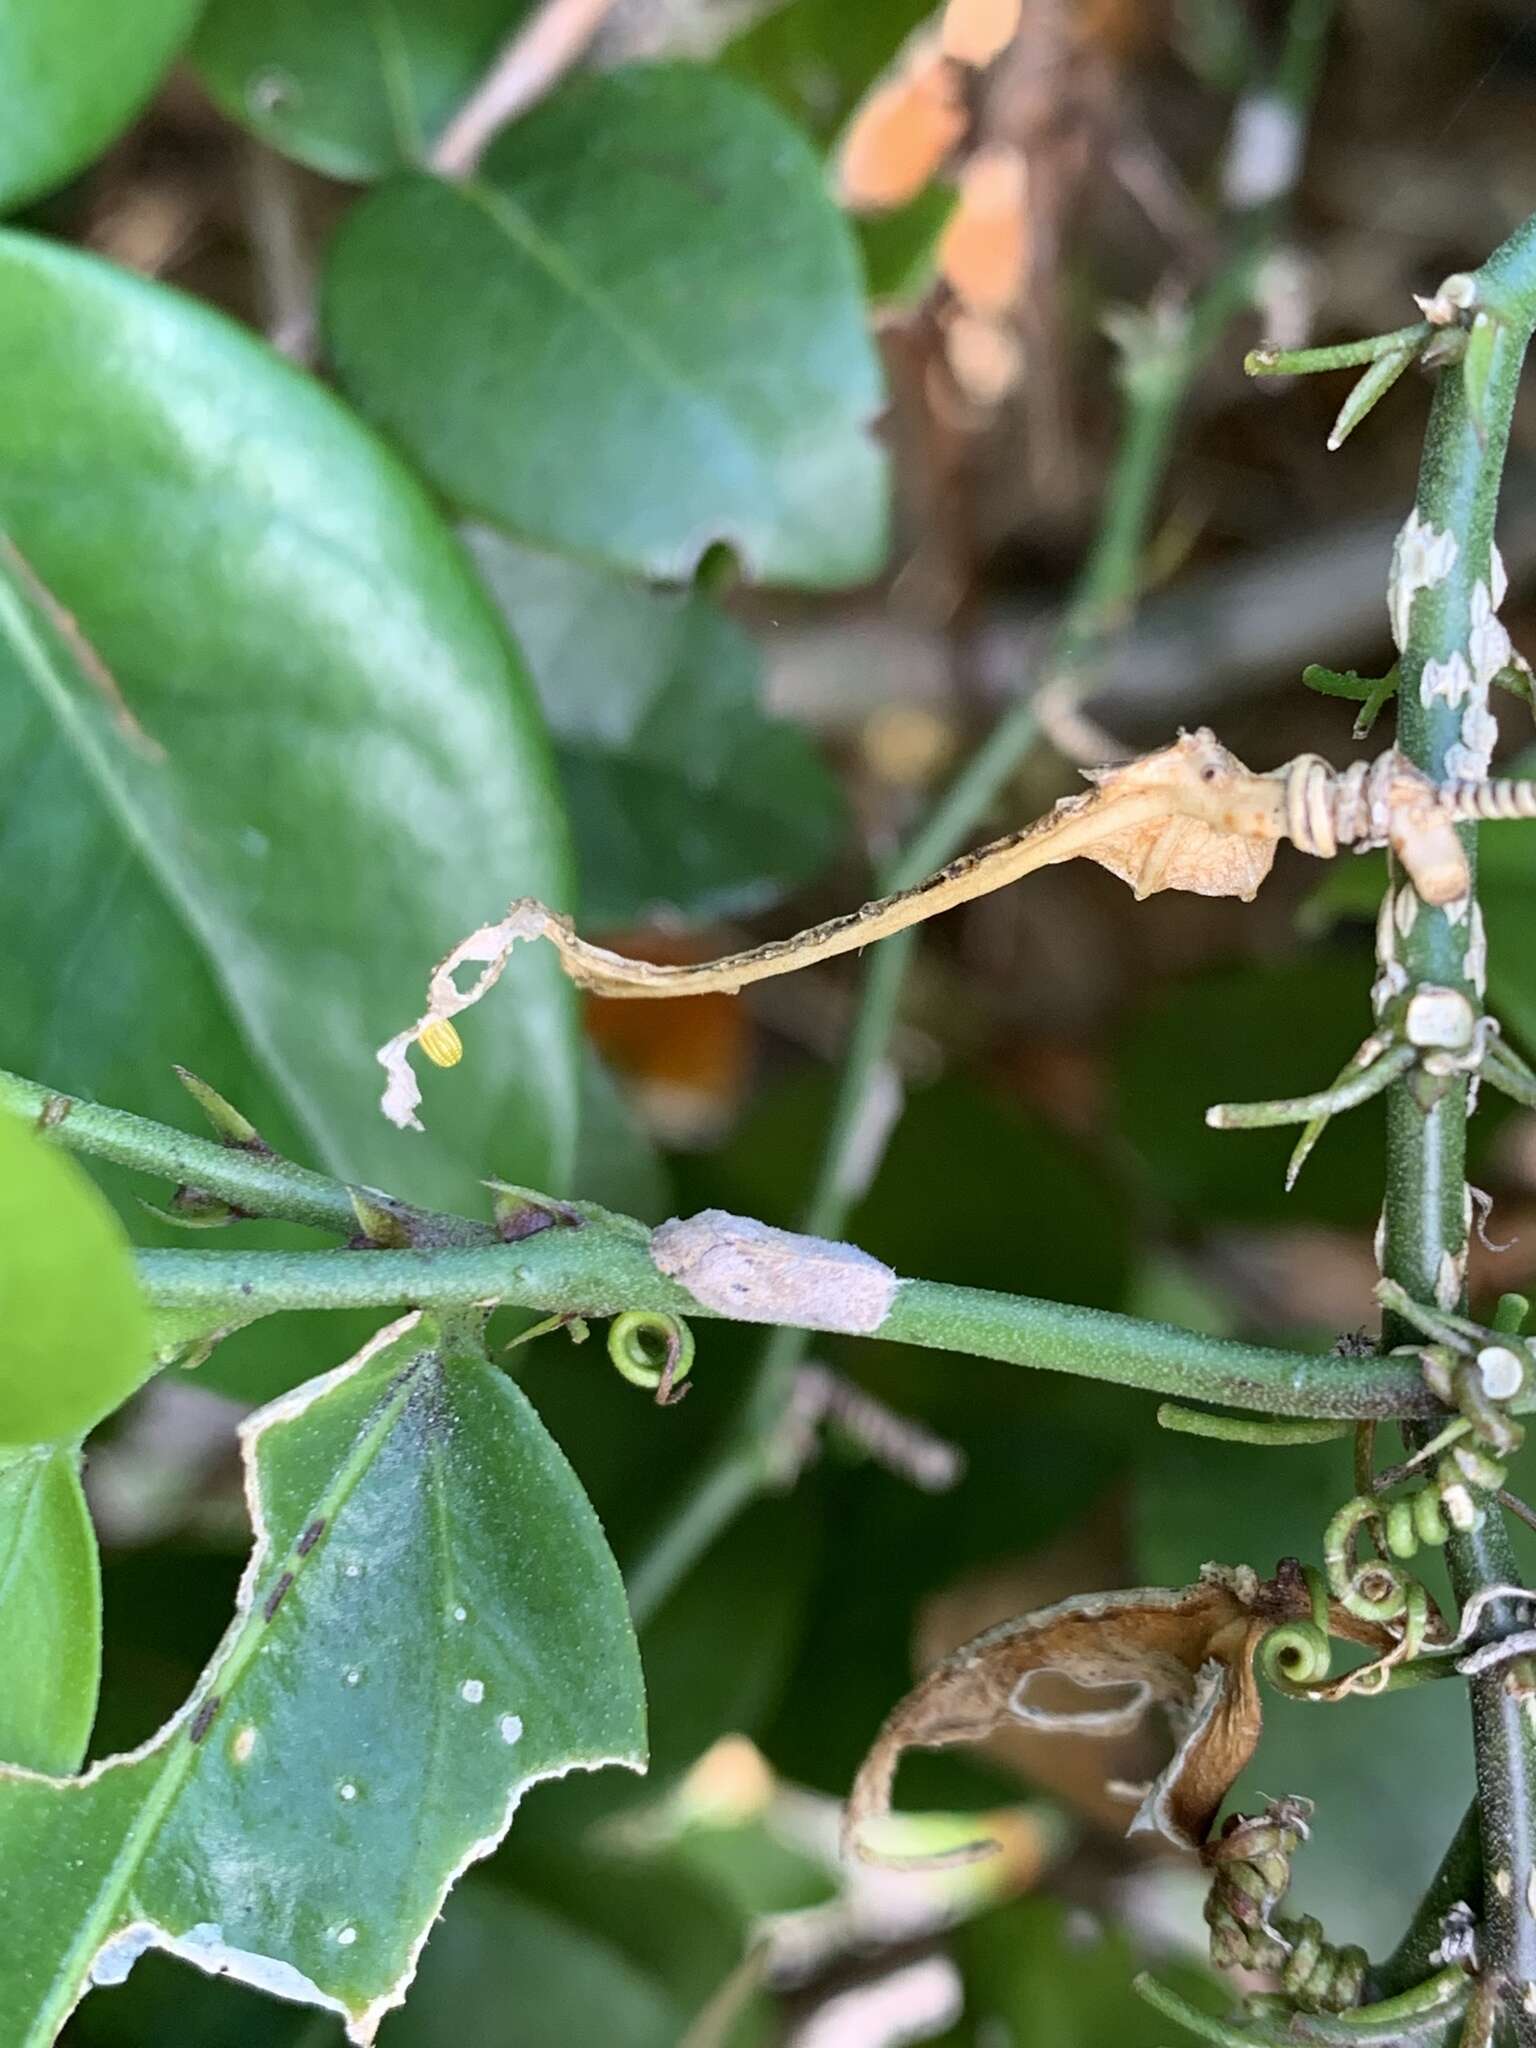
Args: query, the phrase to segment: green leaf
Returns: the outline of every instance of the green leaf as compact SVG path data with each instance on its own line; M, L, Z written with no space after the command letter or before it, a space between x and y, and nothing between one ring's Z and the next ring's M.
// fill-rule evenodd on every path
M149 1374L151 1357L149 1322L125 1238L107 1204L77 1165L13 1117L0 1115L0 1325L5 1337L0 1362L0 1445L64 1443L77 1439L123 1401Z
M215 0L200 24L191 52L193 63L222 109L280 151L333 177L366 180L424 158L512 30L531 10L532 0L287 0Z
M421 1947L456 1876L501 1841L523 1792L542 1779L613 1763L644 1767L644 1710L639 1665L617 1570L578 1483L519 1391L466 1342L414 1315L386 1329L351 1362L249 1419L241 1431L256 1538L230 1630L185 1706L147 1745L64 1782L0 1770L0 1925L5 1926L0 2035L20 2048L45 2048L90 1982L116 1983L151 1946L344 2017L350 2039L365 2043L408 1985Z
M661 909L699 919L758 910L822 871L842 834L843 808L835 779L804 733L760 709L761 663L752 641L700 591L658 592L566 558L533 553L483 528L471 535L472 551L527 659L552 730L578 857L581 904L589 923L621 925Z
M96 1706L100 1669L100 1573L95 1537L80 1484L78 1452L57 1448L22 1452L0 1452L0 1670L6 1674L0 1693L0 1760L57 1775L75 1770L83 1759Z
M843 127L868 86L892 61L909 33L933 12L930 0L882 0L880 5L851 5L848 0L793 0L774 8L730 44L720 60L723 69L769 93L792 116L825 142Z
M8 208L68 179L103 149L145 103L193 26L200 0L0 0L0 71L5 109L0 124L0 210Z
M547 748L521 667L454 539L408 474L328 395L216 314L95 260L17 233L0 235L0 519L19 551L0 552L0 758L8 763L7 860L30 886L4 892L0 952L30 965L8 985L0 1059L51 1083L185 1122L186 1103L168 1068L179 1059L240 1105L270 1140L343 1174L442 1206L471 1202L486 1172L553 1186L569 1173L578 1093L574 1006L557 964L533 948L458 1074L431 1078L426 1137L398 1132L381 1117L374 1048L418 1013L426 970L462 933L524 891L559 902L566 892L565 843Z
M832 586L872 575L884 551L885 469L868 429L882 399L879 372L865 328L856 252L811 149L772 108L732 82L701 69L658 65L576 78L494 141L473 181L456 186L407 173L378 188L349 216L333 246L324 292L325 327L340 382L363 410L399 440L452 503L533 540L667 580L686 580L711 544L727 543L756 578Z

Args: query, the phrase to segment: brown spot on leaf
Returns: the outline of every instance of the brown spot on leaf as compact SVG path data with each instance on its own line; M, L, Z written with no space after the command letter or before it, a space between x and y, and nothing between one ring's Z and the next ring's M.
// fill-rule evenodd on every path
M221 1696L211 1692L200 1705L189 1727L189 1740L192 1745L199 1745L205 1738L221 1705Z
M274 1618L283 1600L295 1581L295 1575L290 1571L283 1571L263 1605L263 1618L269 1622Z

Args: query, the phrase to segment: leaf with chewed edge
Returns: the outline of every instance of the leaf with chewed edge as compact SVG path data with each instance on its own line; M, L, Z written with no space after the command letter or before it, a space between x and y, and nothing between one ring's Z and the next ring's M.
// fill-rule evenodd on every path
M527 1786L574 1769L645 1765L641 1670L617 1569L579 1484L521 1392L466 1341L414 1314L382 1331L355 1359L250 1417L241 1432L255 1542L230 1629L182 1710L143 1747L65 1781L0 1769L0 2037L20 2048L47 2048L90 1984L119 1983L142 1953L156 1947L269 1992L341 2014L350 2041L365 2045L404 1995L446 1894L463 1870L498 1845Z

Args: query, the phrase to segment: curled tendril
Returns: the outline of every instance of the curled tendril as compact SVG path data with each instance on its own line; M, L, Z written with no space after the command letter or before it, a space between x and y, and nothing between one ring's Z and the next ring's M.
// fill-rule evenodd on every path
M1265 1677L1281 1691L1298 1695L1327 1679L1333 1660L1328 1624L1328 1588L1321 1574L1309 1566L1303 1571L1312 1601L1311 1617L1277 1626L1265 1638L1260 1651L1260 1664Z
M1379 1501L1358 1495L1341 1507L1329 1522L1324 1539L1324 1562L1330 1591L1347 1612L1359 1619L1380 1623L1392 1621L1407 1610L1410 1579L1389 1558L1378 1557L1359 1562L1354 1547L1362 1526L1371 1525L1385 1541L1385 1517Z
M1318 1921L1311 1916L1283 1917L1276 1911L1290 1888L1292 1858L1307 1837L1311 1806L1307 1800L1287 1798L1270 1802L1260 1816L1231 1816L1218 1837L1202 1853L1213 1877L1205 1908L1212 1959L1217 1967L1257 1969L1278 1977L1291 2008L1306 2011L1343 2011L1359 2003L1368 1962L1362 1948L1329 1944Z
M637 1386L654 1390L658 1405L675 1405L690 1389L684 1384L695 1358L695 1340L687 1322L663 1312L631 1311L614 1318L608 1332L609 1357L623 1377Z

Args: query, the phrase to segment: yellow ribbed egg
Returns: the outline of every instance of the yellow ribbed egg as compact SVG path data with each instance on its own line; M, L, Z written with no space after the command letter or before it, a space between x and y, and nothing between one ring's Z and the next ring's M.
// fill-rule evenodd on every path
M419 1043L424 1053L439 1067L448 1068L457 1065L463 1057L463 1043L453 1023L443 1017L429 1022L420 1032Z

